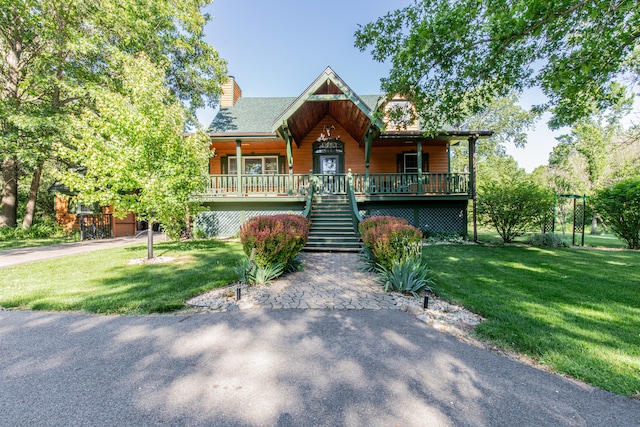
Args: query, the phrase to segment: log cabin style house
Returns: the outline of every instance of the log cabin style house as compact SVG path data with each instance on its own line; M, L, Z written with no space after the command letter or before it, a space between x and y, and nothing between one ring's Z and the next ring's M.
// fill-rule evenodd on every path
M474 197L474 154L476 139L491 136L492 131L444 131L433 138L426 137L418 124L405 128L396 127L384 112L405 100L395 98L390 100L378 95L368 96L356 94L329 66L297 97L252 98L243 96L239 86L232 76L223 87L220 109L209 127L212 154L209 165L210 181L205 192L196 196L209 209L198 217L197 225L213 235L235 235L249 217L282 213L297 213L309 217L313 223L307 250L358 250L357 224L363 217L383 215L402 217L428 234L441 232L467 235L468 201ZM460 143L469 144L469 173L452 173L450 169L450 146Z

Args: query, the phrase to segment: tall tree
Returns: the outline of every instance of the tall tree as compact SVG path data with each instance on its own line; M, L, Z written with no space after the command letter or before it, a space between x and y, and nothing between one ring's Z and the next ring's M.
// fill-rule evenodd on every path
M446 124L456 125L471 115L483 111L491 100L528 87L539 86L550 100L539 108L553 108L552 128L571 124L596 112L612 108L617 113L621 103L628 103L627 93L619 78L626 73L637 73L639 69L640 11L637 0L564 0L550 2L546 0L513 1L491 0L415 0L410 6L394 11L358 29L355 44L362 50L370 49L374 60L392 62L389 77L382 79L383 90L390 94L400 93L413 99L428 132L437 132Z
M60 171L60 177L83 202L114 206L115 216L123 216L130 212L136 212L149 223L149 258L153 258L152 223L158 220L168 227L177 219L176 211L181 211L183 219L191 196L204 186L209 152L209 141L204 131L189 137L182 137L187 112L163 83L163 70L153 64L145 54L132 55L119 53L112 60L113 73L120 75L121 90L116 92L97 85L88 89L95 105L73 120L75 131L70 145L66 144L58 146L59 154L70 163L81 165L81 169L67 169Z
M495 132L490 138L479 140L476 147L478 182L481 183L501 170L509 162L506 150L507 144L512 144L517 147L523 147L527 142L527 131L532 128L539 115L536 111L528 111L517 104L517 96L513 91L509 96L493 100L484 112L471 117L461 126L466 129L489 129ZM451 148L451 168L455 171L468 170L468 144L459 144Z
M83 110L91 100L85 88L98 83L115 91L120 88L120 76L109 75L110 56L117 52L132 54L146 52L150 60L163 70L163 81L173 95L189 106L188 121L196 123L194 110L205 105L215 105L221 84L226 78L226 64L215 49L203 41L203 28L210 18L199 10L208 3L203 0L184 1L176 0L153 0L141 2L133 0L0 0L0 143L0 154L3 176L2 208L0 212L0 226L16 224L16 194L20 171L33 173L32 186L37 189L37 174L44 160L55 156L53 142L63 141L68 118Z

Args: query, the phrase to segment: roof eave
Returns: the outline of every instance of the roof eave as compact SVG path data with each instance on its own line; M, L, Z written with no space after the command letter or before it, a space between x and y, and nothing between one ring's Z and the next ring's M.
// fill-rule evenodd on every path
M276 140L283 140L277 133L273 132L231 132L219 133L209 132L208 134L212 141L233 141L246 139L257 140L271 141Z
M445 140L460 140L467 139L471 137L476 137L479 139L485 139L491 137L494 132L490 130L479 130L477 131L440 131L437 135L429 137L425 135L425 133L421 131L393 131L381 132L378 138L381 139L422 139L427 138Z

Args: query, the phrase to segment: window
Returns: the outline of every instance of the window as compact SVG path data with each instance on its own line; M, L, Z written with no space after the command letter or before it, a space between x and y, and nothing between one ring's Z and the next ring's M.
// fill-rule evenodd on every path
M69 200L68 213L79 214L91 214L100 212L100 207L98 203L86 204L80 201L74 199Z
M418 157L416 151L412 152L405 152L397 154L397 173L407 173L414 174L418 172ZM425 173L429 172L429 154L422 152L422 172Z
M417 173L418 171L417 153L404 153L404 172L407 173Z
M242 174L277 174L278 170L278 156L242 156ZM237 166L236 156L228 156L228 174L237 174Z

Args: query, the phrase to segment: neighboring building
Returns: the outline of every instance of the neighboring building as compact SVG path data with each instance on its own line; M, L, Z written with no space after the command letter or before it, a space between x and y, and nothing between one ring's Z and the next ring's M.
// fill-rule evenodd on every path
M405 218L427 233L443 232L467 235L467 207L474 194L473 155L469 156L469 173L451 173L449 151L451 144L468 143L472 154L478 138L491 136L491 131L444 131L434 138L426 138L418 125L399 131L383 113L393 105L410 108L402 99L387 100L380 96L358 96L329 66L298 98L244 98L233 76L223 87L220 110L210 125L211 149L215 152L210 160L210 183L206 193L197 196L210 210L199 217L199 225L211 234L234 235L248 218L259 215L293 212L310 216L313 223L309 247L330 250L353 248L354 227L361 216L391 215Z
M96 204L90 205L86 205L76 200L67 187L59 183L55 183L49 190L49 192L55 194L55 202L56 222L62 226L65 231L69 232L73 230L79 230L82 240L96 239L128 236L135 235L140 225L136 220L136 216L132 213L120 219L113 216L113 210L110 206L102 207Z

